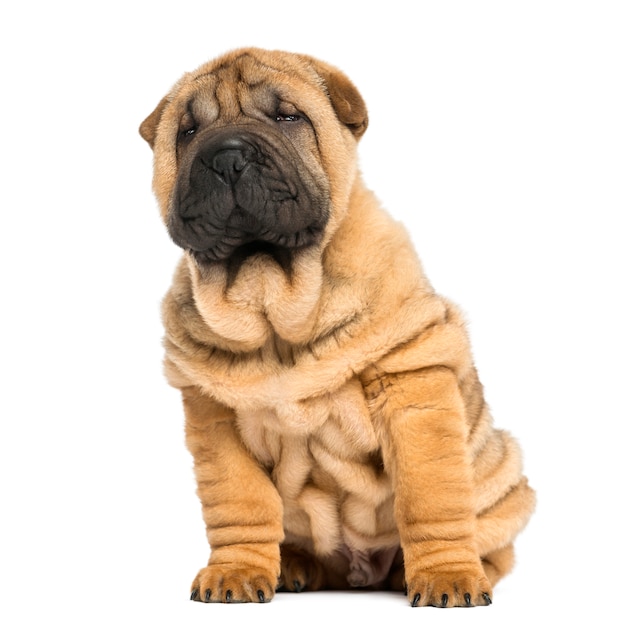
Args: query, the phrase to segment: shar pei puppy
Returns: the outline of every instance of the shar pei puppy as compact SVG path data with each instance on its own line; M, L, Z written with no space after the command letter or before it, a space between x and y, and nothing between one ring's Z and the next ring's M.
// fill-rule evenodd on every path
M166 379L182 393L187 445L192 455L211 558L191 584L191 599L204 602L268 602L278 589L289 591L358 588L404 590L412 606L471 606L491 604L493 586L513 565L513 542L534 509L534 493L523 476L519 446L509 434L494 427L473 361L462 316L451 302L437 294L425 276L406 230L393 220L362 181L357 164L357 144L369 124L365 102L351 81L333 66L304 55L250 48L232 51L184 75L139 127L154 153L153 188L169 235L184 252L162 306Z

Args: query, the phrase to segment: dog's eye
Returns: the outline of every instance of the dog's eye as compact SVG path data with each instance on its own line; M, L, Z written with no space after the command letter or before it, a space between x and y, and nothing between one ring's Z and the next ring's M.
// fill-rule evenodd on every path
M195 126L185 127L181 127L178 137L180 141L181 140L188 139L196 133L198 128L194 125Z
M180 141L189 140L198 130L198 124L190 110L188 110L183 116L180 121L179 125L178 140Z
M296 122L301 120L303 118L299 115L295 114L277 114L275 117L275 121L280 122Z

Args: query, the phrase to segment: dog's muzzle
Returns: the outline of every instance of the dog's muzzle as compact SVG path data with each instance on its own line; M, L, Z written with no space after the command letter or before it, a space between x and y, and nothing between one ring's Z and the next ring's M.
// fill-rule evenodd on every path
M194 139L194 148L183 157L170 211L168 229L175 243L189 251L200 261L213 262L229 259L238 249L245 248L250 253L278 248L291 251L318 243L328 219L328 191L315 180L293 148L276 145L276 140L270 140L257 133L236 131L226 128Z

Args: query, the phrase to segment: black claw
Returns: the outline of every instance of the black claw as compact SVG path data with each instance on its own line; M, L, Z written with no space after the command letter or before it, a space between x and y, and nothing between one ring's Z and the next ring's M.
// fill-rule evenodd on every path
M190 600L192 601L196 601L198 597L199 593L199 591L196 587L196 589L193 589L191 594L190 596Z
M485 602L485 605L491 605L492 601L492 600L488 593L483 593L483 598Z
M204 602L210 602L211 594L211 589L207 589L205 593Z
M414 597L411 603L412 608L417 606L419 602L421 597L420 593L417 593Z
M468 607L472 605L471 601L471 597L469 593L465 593L464 597L466 606L468 606Z
M444 593L442 596L441 601L441 607L446 607L448 602L448 595Z
M263 591L258 589L257 594L260 603L264 603L265 601L265 596Z
M226 603L230 603L232 600L232 591L227 589L225 597L225 601Z
M295 592L299 592L298 593L302 591L302 586L301 584L298 580L294 580L293 583L294 588Z

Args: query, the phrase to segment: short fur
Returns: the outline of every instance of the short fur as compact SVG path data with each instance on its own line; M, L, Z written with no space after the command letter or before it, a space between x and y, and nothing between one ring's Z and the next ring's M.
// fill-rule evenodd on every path
M354 587L405 589L412 605L462 606L490 604L493 585L513 566L513 541L533 512L535 496L522 474L521 452L512 436L494 427L472 359L463 319L455 306L432 290L404 228L389 217L363 183L357 168L356 145L367 126L366 106L353 84L338 69L306 56L255 49L235 50L184 76L141 126L140 132L154 149L154 188L165 224L172 224L177 183L187 154L181 144L181 128L193 102L194 122L207 134L226 128L244 128L267 138L278 152L288 145L311 174L307 189L326 189L328 213L322 236L303 247L285 250L288 263L261 249L232 263L206 260L187 248L163 304L167 378L182 393L186 418L186 440L193 459L211 553L208 565L199 572L192 585L192 599L209 602L270 601L278 587L294 591ZM270 87L279 107L286 103L305 118L304 126L277 126L276 116L258 112L271 101L263 90Z

